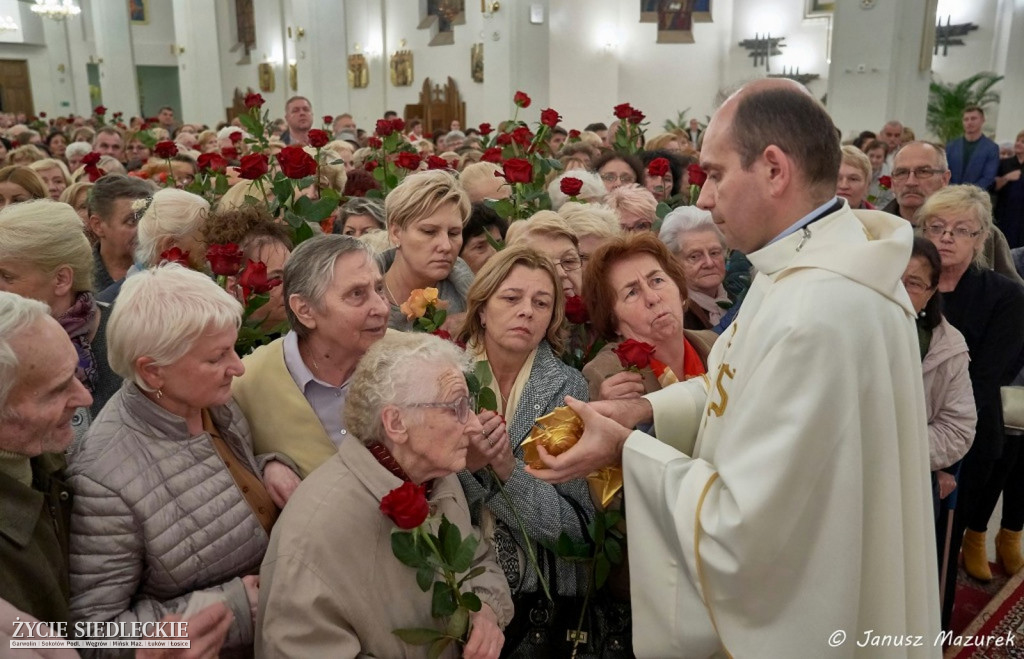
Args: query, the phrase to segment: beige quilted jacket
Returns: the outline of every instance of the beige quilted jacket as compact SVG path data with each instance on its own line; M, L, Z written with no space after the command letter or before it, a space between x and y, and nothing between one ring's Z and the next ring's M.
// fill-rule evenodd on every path
M75 493L71 527L71 614L73 620L126 622L160 620L165 614L183 611L191 594L202 589L221 593L235 617L224 648L251 652L253 633L250 609L240 576L257 574L269 539L215 449L208 434L190 437L184 420L153 404L132 382L126 382L97 416L80 450L72 456L68 471L69 482ZM249 427L239 408L234 403L209 409L212 417L236 458L260 475L262 467L253 456Z

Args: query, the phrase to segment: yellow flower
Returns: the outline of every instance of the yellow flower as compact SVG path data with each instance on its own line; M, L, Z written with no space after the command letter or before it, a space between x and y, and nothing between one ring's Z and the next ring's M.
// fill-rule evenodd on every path
M427 288L423 289L416 289L411 292L409 298L400 306L400 310L412 321L424 316L428 307L438 301L438 290L435 288Z

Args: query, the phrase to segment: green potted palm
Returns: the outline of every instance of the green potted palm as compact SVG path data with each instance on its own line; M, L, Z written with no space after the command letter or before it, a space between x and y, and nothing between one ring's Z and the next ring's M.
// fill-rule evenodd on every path
M976 105L984 109L988 105L999 102L1000 94L991 89L1004 78L990 72L979 72L957 83L944 83L933 80L930 84L926 123L929 130L945 144L963 134L962 117L964 109L971 105Z

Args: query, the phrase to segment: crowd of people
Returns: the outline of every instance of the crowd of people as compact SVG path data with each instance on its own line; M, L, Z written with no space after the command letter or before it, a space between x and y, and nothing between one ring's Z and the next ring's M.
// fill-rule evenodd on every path
M710 123L646 136L621 149L623 118L570 130L551 124L538 147L552 170L536 179L546 207L517 219L502 202L521 194L489 151L491 125L464 129L458 121L431 135L417 118L380 120L421 163L395 183L379 173L381 127L364 131L349 113L317 121L308 98L293 97L265 135L268 157L297 146L318 162L294 198L339 200L327 219L303 223L243 170L256 139L239 120L214 127L178 122L171 107L150 118L0 118L0 419L0 639L14 621L191 621L190 650L139 649L137 656L428 656L395 628L438 629L455 640L440 657L564 657L563 612L604 606L578 656L811 656L825 652L827 631L932 634L950 625L959 556L972 579L991 580L985 534L999 497L1004 501L996 557L1009 574L1024 569L1024 452L1004 430L1001 388L1014 382L1024 363L1024 130L1007 152L983 134L984 109L966 108L963 136L945 145L919 140L898 120L843 145L824 108L796 86L777 81L749 84L727 100ZM438 614L432 569L410 567L395 544L396 517L382 514L382 501L407 482L423 488L432 519L479 540L464 558L464 587L477 602L459 628L455 607ZM601 546L593 526L610 510L627 511L628 570L617 569L609 598L594 598L598 571L558 550L564 545ZM568 404L587 428L577 447L531 464L524 450L538 421ZM609 502L586 476L621 463L625 494ZM199 189L213 155L223 159L223 186ZM538 617L537 601L550 588L550 610ZM639 365L623 356L639 346L648 352ZM129 656L134 650L105 649L95 656ZM235 266L218 267L226 249Z

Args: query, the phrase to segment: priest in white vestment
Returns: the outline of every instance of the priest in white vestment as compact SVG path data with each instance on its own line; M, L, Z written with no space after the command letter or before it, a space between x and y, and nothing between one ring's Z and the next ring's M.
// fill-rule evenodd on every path
M912 227L898 218L877 211L853 211L833 194L840 160L838 140L827 113L804 89L788 81L762 80L745 86L724 103L707 129L701 161L709 176L697 204L710 210L731 246L746 253L758 273L733 324L720 336L709 357L708 374L633 400L572 403L588 426L581 443L559 457L544 456L549 469L532 472L547 480L564 480L620 459L624 468L635 651L638 657L862 657L941 656L938 592L921 362L910 302L899 280L911 253ZM625 428L653 420L657 438ZM656 291L648 291L645 303L660 304Z

